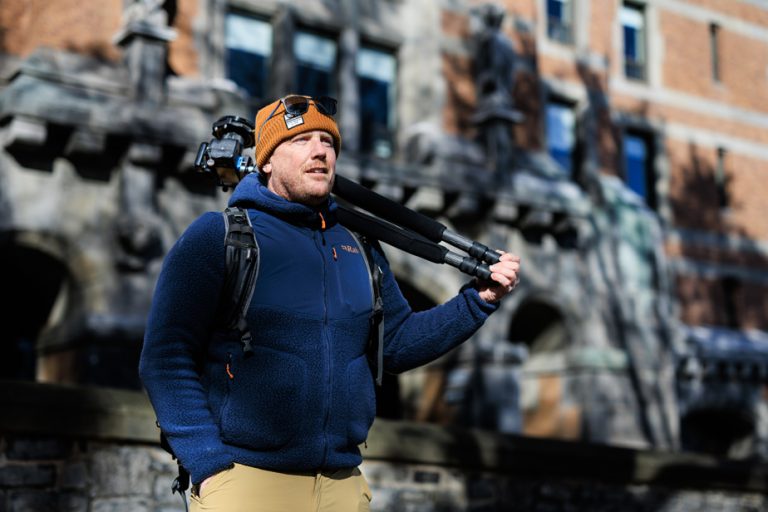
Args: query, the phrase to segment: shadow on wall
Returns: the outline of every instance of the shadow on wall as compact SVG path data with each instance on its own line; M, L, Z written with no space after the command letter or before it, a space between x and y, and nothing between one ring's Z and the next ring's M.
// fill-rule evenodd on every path
M763 273L768 266L768 260L757 251L747 251L736 254L727 247L726 236L739 240L749 240L750 234L735 222L734 214L745 206L732 194L735 174L728 164L727 156L723 154L722 167L718 169L717 150L710 148L701 148L690 142L688 147L687 162L678 175L680 181L673 184L673 193L670 202L677 225L683 229L698 232L716 233L706 244L694 239L680 245L680 257L688 261L703 264L698 270L699 278L694 282L678 282L683 309L683 321L690 325L717 325L735 329L759 329L768 332L768 320L761 300L752 300L762 298L767 290L765 280L757 284L747 282L744 275L734 272L705 273L707 265L721 265L725 267L742 267L752 274Z

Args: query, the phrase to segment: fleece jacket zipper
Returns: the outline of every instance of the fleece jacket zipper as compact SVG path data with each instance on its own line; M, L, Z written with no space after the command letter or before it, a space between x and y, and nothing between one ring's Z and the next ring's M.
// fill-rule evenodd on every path
M331 345L330 337L328 333L328 267L325 248L326 242L323 231L325 227L325 223L321 215L322 224L319 233L320 241L315 236L316 246L320 254L320 258L322 266L323 324L322 335L323 346L325 353L325 361L324 368L325 372L326 388L324 395L325 410L323 427L324 445L321 467L326 467L329 449L328 428L330 417L332 394L332 368Z

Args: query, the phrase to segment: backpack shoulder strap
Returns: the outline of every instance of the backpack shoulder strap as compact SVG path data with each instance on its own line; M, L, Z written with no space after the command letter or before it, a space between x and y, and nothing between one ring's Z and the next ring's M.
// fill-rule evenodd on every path
M347 229L364 255L370 281L372 297L372 310L370 321L369 341L367 351L367 358L377 385L381 386L383 377L384 318L384 311L381 290L383 275L381 268L374 261L370 243L365 236Z
M259 248L254 231L246 210L238 207L227 207L223 213L225 224L226 275L222 295L223 306L221 323L224 328L238 331L241 337L244 352L248 353L252 352L251 341L251 334L247 326L245 316L252 297L259 269Z

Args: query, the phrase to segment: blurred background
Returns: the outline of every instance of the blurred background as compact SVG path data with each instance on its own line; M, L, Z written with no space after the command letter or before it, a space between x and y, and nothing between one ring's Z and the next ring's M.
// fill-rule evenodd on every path
M202 212L223 209L229 195L192 167L198 145L211 139L211 124L223 114L253 118L259 107L287 93L336 96L343 142L338 172L492 247L515 251L523 260L521 284L472 340L433 364L384 381L363 468L374 489L373 511L546 510L766 510L768 450L768 201L768 3L757 0L272 0L1 0L0 22L0 295L0 511L183 511L181 501L169 491L176 466L158 446L158 431L136 373L145 320L163 256L183 230ZM424 261L384 246L402 290L417 311L452 297L467 279L453 268Z

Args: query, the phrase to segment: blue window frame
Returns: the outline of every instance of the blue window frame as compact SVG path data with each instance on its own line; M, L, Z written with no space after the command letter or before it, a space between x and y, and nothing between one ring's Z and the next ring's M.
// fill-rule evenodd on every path
M552 158L558 162L569 176L574 172L574 157L576 146L576 121L575 112L572 105L559 101L549 101L546 107L546 131L547 149Z
M336 97L337 93L336 74L337 52L337 44L334 39L314 33L300 30L295 33L293 46L296 63L296 93L311 96L329 96Z
M623 33L624 61L625 75L629 78L639 80L645 80L647 75L646 40L646 31L645 12L641 5L630 3L623 3L620 13L620 17Z
M391 157L393 150L393 135L395 124L396 58L391 53L371 48L363 47L358 51L356 64L360 99L361 132L360 147L361 151L383 158Z
M259 100L265 99L269 93L268 89L270 60L272 55L273 41L273 34L271 25L264 20L236 13L228 13L225 20L225 61L227 77L233 81L252 98Z
M547 10L547 34L549 38L565 44L569 44L573 43L573 0L547 0L546 6Z

